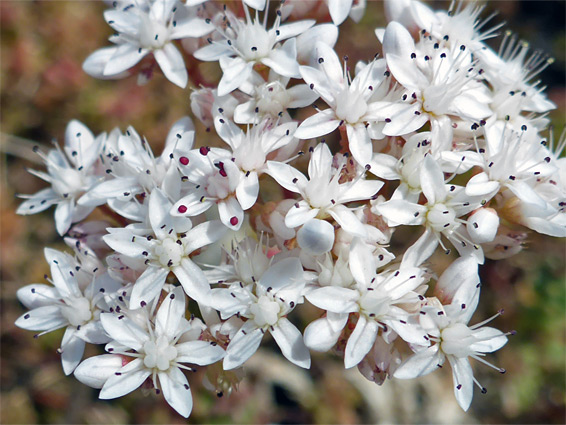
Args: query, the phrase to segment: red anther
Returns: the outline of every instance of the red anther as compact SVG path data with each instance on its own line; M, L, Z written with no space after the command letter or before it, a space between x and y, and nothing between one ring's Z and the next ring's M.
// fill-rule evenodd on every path
M183 156L184 157L180 157L179 161L182 165L186 165L185 166L189 164L189 159L187 157Z
M178 212L181 213L185 213L187 211L187 207L184 205L180 205L178 208Z
M232 218L231 216L230 223L232 226L236 226L237 225L239 221L237 217L233 216Z

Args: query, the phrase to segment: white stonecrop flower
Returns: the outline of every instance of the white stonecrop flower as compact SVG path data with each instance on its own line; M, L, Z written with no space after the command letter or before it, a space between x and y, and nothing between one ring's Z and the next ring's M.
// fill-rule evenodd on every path
M180 199L172 207L170 213L176 217L187 217L199 215L214 205L217 205L219 215L222 222L226 227L232 230L237 230L242 226L244 219L244 210L252 207L256 200L259 188L257 173L246 175L232 160L231 152L226 149L202 147L188 152L176 151L173 155L179 160L177 165L186 180L194 186Z
M94 171L106 135L104 133L95 138L90 130L80 122L73 120L66 126L64 152L57 146L45 155L35 147L34 151L40 155L47 167L47 173L34 170L28 170L34 175L51 184L51 187L42 190L33 195L18 195L26 200L16 210L16 214L27 215L41 212L53 205L56 205L55 216L56 231L63 236L69 229L72 223L81 221L93 211L94 207L77 205L77 199L96 182Z
M103 296L106 292L111 293L119 289L120 285L105 274L95 275L89 273L90 281L86 287L82 288L75 274L81 269L70 255L46 247L45 256L50 265L52 286L41 284L32 284L20 288L17 293L18 298L30 311L18 318L15 323L20 328L36 331L42 331L40 335L62 328L66 328L59 351L65 375L70 375L79 363L83 355L86 342L94 344L106 343L110 340L102 328L99 319L100 312L109 310Z
M193 228L190 219L183 217L172 217L169 212L172 205L163 192L156 188L151 194L149 200L149 221L152 229L146 229L138 225L131 225L125 228L108 228L109 234L104 237L104 241L117 252L127 257L144 261L146 267L133 286L130 302L131 309L142 307L159 296L168 275L171 271L177 278L188 296L206 305L210 302L210 287L207 279L200 267L189 258L190 254L203 247L217 241L224 235L226 228L215 220L202 223Z
M109 40L118 46L100 49L89 56L83 64L83 69L90 75L97 78L119 78L124 76L124 72L136 65L148 54L152 53L166 78L173 83L182 88L186 87L188 80L188 75L182 55L173 43L174 40L192 37L201 37L211 32L215 28L206 21L196 17L193 10L176 0L156 0L152 2L143 0L128 5L121 10L107 10L104 14L105 20L117 32Z
M287 227L292 228L298 227L315 218L325 220L331 217L346 231L362 238L366 233L364 226L352 210L344 205L349 202L369 200L382 188L383 182L375 180L365 180L363 176L365 171L352 180L341 182L342 173L347 157L339 159L336 168L333 164L334 157L325 143L321 143L314 148L308 167L309 179L290 165L279 162L271 161L267 163L268 173L283 187L292 192L301 194L303 199L295 204L289 211L285 217L285 223Z
M297 54L295 37L304 32L314 25L315 21L311 20L300 21L282 25L279 10L274 25L270 30L266 29L268 12L264 11L264 21L260 22L257 12L255 19L251 18L248 8L244 4L244 10L246 14L246 22L241 20L228 10L224 10L225 16L221 24L217 26L216 30L222 40L208 39L209 45L202 47L194 53L195 58L205 61L218 61L223 71L223 75L218 86L218 95L223 96L235 90L251 76L255 64L262 64L270 68L281 76L295 78L299 77L299 66L296 58ZM229 26L225 26L225 22L229 22ZM280 43L287 40L284 44Z
M486 201L480 196L469 196L463 187L445 184L444 176L439 166L431 155L427 155L423 161L420 172L420 180L423 193L427 201L424 205L401 199L393 199L374 206L374 211L384 217L390 226L409 225L424 225L426 229L422 236L404 253L403 261L411 265L417 266L421 264L432 255L439 244L447 251L441 240L441 235L445 236L454 246L462 256L473 255L481 265L484 260L483 253L480 246L473 243L465 227L466 221L461 217L480 207ZM498 222L485 222L491 226L497 226Z
M472 326L467 325L475 310L479 297L479 278L477 274L477 265L470 257L457 260L443 273L436 286L436 292L441 294L448 305L436 303L422 307L420 314L420 324L426 331L433 344L426 348L421 349L402 363L394 373L395 378L410 379L425 375L441 367L447 358L452 368L455 396L462 409L468 410L472 400L474 383L481 388L482 392L486 391L474 377L468 356L503 373L505 370L494 366L482 358L485 354L500 349L507 341L507 334L490 327L481 327L492 318Z
M358 317L355 327L346 344L344 362L347 369L359 364L373 346L380 330L386 333L392 330L406 341L412 344L428 345L424 332L411 318L412 314L404 310L400 305L418 302L419 296L414 290L424 282L423 271L416 267L408 267L393 271L376 274L375 260L370 247L357 238L351 249L349 264L354 281L350 287L334 286L325 286L308 292L305 297L314 305L328 312L327 317L311 323L305 331L305 342L308 347L317 350L323 347L330 347L335 344L351 313L356 313ZM391 342L391 336L383 335L387 342Z
M302 294L305 284L304 272L300 262L297 258L286 258L271 265L255 283L246 285L242 282L233 284L226 288L212 289L213 307L219 311L222 319L227 319L235 315L248 319L231 339L226 349L226 356L223 362L223 370L229 370L239 367L257 351L265 332L270 332L286 358L298 366L309 369L310 365L310 354L303 342L302 334L286 317L302 299Z
M101 158L102 165L105 169L105 178L101 178L78 201L78 205L91 207L107 203L112 209L124 217L133 220L142 221L147 213L144 207L138 201L137 196L146 197L155 187L159 187L172 197L178 197L180 188L180 177L174 162L172 154L174 149L188 151L194 146L194 126L192 120L188 117L183 117L174 124L168 134L161 157L155 157L148 142L140 137L138 133L131 127L123 134L107 142L104 148L104 154Z
M389 80L385 78L386 65L384 60L374 60L370 64L363 66L351 82L347 65L342 68L338 57L334 50L325 43L316 43L316 49L318 57L319 69L306 66L300 66L301 75L310 88L320 96L330 107L304 120L296 131L295 136L302 139L310 139L330 133L341 125L345 126L348 136L349 148L354 158L363 166L370 162L372 154L371 136L375 136L376 132L373 128L379 120L383 121L383 115L380 111L384 105L381 99L374 99L374 92L384 90L386 95L389 87ZM378 134L379 138L383 138L383 134Z
M473 122L478 122L492 114L489 104L491 100L487 89L478 78L479 72L477 64L472 58L470 50L463 44L459 46L449 46L445 40L438 42L424 38L417 46L408 30L397 22L391 22L386 29L383 41L383 49L385 58L392 75L406 90L401 103L393 105L384 113L388 114L383 132L388 135L403 135L419 129L430 120L432 133L452 132L452 115ZM444 148L449 150L450 146Z
M135 390L149 378L158 392L162 391L165 399L178 413L185 417L190 415L193 403L188 381L182 369L193 370L182 363L198 364L202 366L214 363L223 358L225 354L224 350L214 342L198 340L185 340L184 336L191 332L191 325L185 318L186 307L185 296L181 287L176 287L163 301L154 317L147 317L147 324L142 326L125 314L109 313L102 314L100 319L105 330L114 341L105 347L110 354L92 357L84 361L75 371L76 378L86 384L101 389L99 399L111 399L120 397Z
M271 69L266 82L255 70L250 76L250 78L239 87L240 90L250 96L249 100L237 106L234 110L234 121L239 124L256 124L266 118L270 118L272 122L288 122L292 120L287 110L309 106L319 97L315 92L308 90L308 86L304 84L298 84L291 87L287 88L290 78L280 76Z

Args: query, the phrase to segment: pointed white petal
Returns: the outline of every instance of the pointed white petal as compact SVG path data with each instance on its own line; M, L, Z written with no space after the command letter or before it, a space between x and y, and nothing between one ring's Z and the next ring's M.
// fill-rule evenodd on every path
M61 357L62 365L65 375L70 375L75 369L80 362L84 353L86 343L76 335L76 329L69 327L66 330L61 343L61 351L62 349Z
M235 231L239 230L243 223L244 217L244 212L238 200L234 197L230 197L226 199L218 202L218 210L220 218L223 224L230 229Z
M345 21L349 14L353 4L353 0L328 0L328 6L330 14L332 20L335 25L339 25Z
M126 316L112 313L101 313L100 319L105 330L115 341L127 347L138 351L142 349L144 343L149 340L149 336L146 331Z
M188 241L185 246L185 253L191 253L200 248L218 241L226 234L227 230L218 220L211 220L196 226L185 234Z
M354 126L347 124L346 127L348 137L349 147L353 157L360 165L364 166L372 161L373 148L372 143L365 125L361 124Z
M239 367L255 353L259 347L263 336L262 330L258 328L253 321L247 321L231 340L227 348L223 363L223 370L230 370Z
M369 286L370 282L375 275L376 267L375 260L372 251L373 249L359 238L355 238L351 244L350 249L349 264L352 275L357 282L364 287Z
M259 192L259 184L257 172L254 171L244 176L242 180L236 189L236 196L243 210L247 210L253 206L257 200Z
M139 387L147 378L152 373L147 369L143 368L143 360L139 359L135 359L124 367L110 376L102 387L99 397L101 399L111 399L120 397L133 391Z
M336 313L347 313L359 311L359 307L357 303L360 297L358 292L354 290L346 288L334 286L328 286L316 289L310 292L306 296L307 300L317 307L329 311Z
M420 182L423 193L427 199L429 205L444 201L446 197L446 189L444 181L444 176L437 162L432 157L432 155L427 155L421 163L420 176Z
M267 173L277 181L283 187L288 190L296 193L300 193L299 187L305 187L308 183L308 181L304 175L293 167L287 164L275 161L267 161Z
M473 336L481 341L474 343L470 345L470 350L484 353L493 352L499 349L505 345L508 341L507 337L504 333L497 329L490 327L481 327L473 332Z
M414 244L406 250L403 256L402 264L414 267L418 267L434 253L439 241L438 237L434 231L427 227L425 231Z
M177 22L175 27L171 30L170 37L172 39L195 38L201 37L208 34L215 29L211 22L198 18L194 17L189 19L184 20L181 22Z
M182 261L180 266L174 268L173 271L188 296L193 299L206 305L211 301L209 299L210 295L210 286L206 277L201 268L197 266L194 262L185 257Z
M297 203L292 207L290 208L285 217L285 225L289 228L294 228L302 225L315 218L319 211L319 209L315 208L311 208L307 202L303 200Z
M254 63L245 61L240 57L232 58L223 56L218 60L223 71L223 75L218 85L218 96L224 96L230 93L239 87L242 83L248 79L252 72Z
M348 208L343 205L336 205L331 209L327 212L333 217L343 230L352 235L361 237L365 237L367 233L364 226L361 222L359 218Z
M186 87L188 80L188 74L182 55L172 43L168 43L161 49L153 51L156 60L167 79L182 88Z
M407 225L418 225L423 223L427 209L422 205L399 199L395 199L376 205L374 208L376 212L384 217L390 226Z
M259 283L265 288L271 288L276 292L288 286L304 283L303 268L299 259L297 258L286 258L272 265L262 276Z
M41 331L51 329L56 329L68 325L68 320L62 316L59 306L55 305L48 305L46 306L38 307L21 316L16 320L15 325L23 329L35 331Z
M222 359L226 355L225 351L215 343L206 341L189 341L176 345L178 355L176 359L177 362L183 362L205 366L216 362Z
M336 118L334 111L330 109L328 109L319 112L303 121L297 129L294 136L300 139L309 139L328 134L340 126L340 120Z
M335 93L339 91L340 89L339 85L333 81L329 81L326 75L321 70L308 66L300 66L299 71L303 79L307 84L308 88L322 97L325 102L331 106L334 106L336 101L335 97Z
M281 318L278 322L270 331L277 344L286 358L293 363L308 370L311 362L309 350L304 344L302 335L298 329L286 318Z
M325 352L330 350L337 342L343 328L347 322L348 314L345 314L341 316L344 318L343 322L343 326L336 329L332 327L328 319L325 317L315 320L308 325L304 332L304 340L305 344L309 349L320 352Z
M192 410L193 403L191 391L186 377L178 367L171 367L167 371L158 373L159 380L164 397L168 404L183 417L188 418Z
M186 308L185 301L185 295L182 287L177 286L165 298L161 304L155 318L155 330L157 335L163 335L167 336L168 340L172 341L177 333L181 322L185 317Z
M80 363L74 371L74 375L80 382L93 388L100 389L109 378L115 374L118 370L122 368L122 357L118 355L105 354L100 356L91 357Z
M457 358L453 356L448 356L448 359L452 367L454 388L454 393L460 407L465 411L469 410L473 396L473 371L467 357L463 358Z
M407 359L398 367L394 373L394 377L400 379L412 379L429 374L430 373L442 366L445 360L445 357L439 349L439 345L435 344L425 349L419 351Z
M297 54L296 47L296 38L291 38L284 43L280 48L273 49L269 52L269 56L261 60L262 63L270 68L278 74L287 77L296 78L300 78L299 65L296 59Z
M103 71L103 75L106 77L115 76L129 69L135 65L147 54L148 50L136 46L128 43L124 43L118 47L106 64Z
M55 219L56 229L58 233L62 236L66 234L70 227L72 223L73 214L75 209L74 200L70 199L58 203L55 212Z
M360 363L373 346L379 329L378 324L372 320L368 321L364 315L360 315L355 328L348 340L345 350L344 364L346 369L353 367Z

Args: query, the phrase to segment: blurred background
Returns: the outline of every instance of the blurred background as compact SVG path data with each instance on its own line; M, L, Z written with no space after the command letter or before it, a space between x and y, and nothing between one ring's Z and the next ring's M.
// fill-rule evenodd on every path
M16 328L12 322L25 311L14 296L20 286L41 281L49 271L43 257L43 246L65 249L53 226L53 208L31 218L14 215L18 202L15 193L34 193L44 187L43 182L26 172L26 167L43 168L31 150L34 143L47 146L54 137L62 142L66 123L78 118L96 134L118 126L123 130L130 124L148 139L158 154L170 125L183 115L190 114L189 90L181 90L158 74L144 87L137 86L135 77L118 81L98 81L83 73L81 65L87 55L106 44L111 31L102 18L103 2L78 1L0 1L1 68L0 99L2 163L0 186L1 321L0 416L1 423L185 423L161 398L138 391L114 402L97 400L98 392L63 374L57 352L62 330L34 339L33 333ZM473 364L478 380L489 390L486 396L476 391L470 412L462 413L453 398L451 373L447 368L415 381L388 381L380 387L364 379L356 369L344 371L342 359L332 355L314 355L312 371L300 370L283 359L269 344L250 360L246 378L230 397L219 398L202 387L202 369L189 377L195 404L189 423L565 423L566 302L564 241L532 233L526 250L509 260L487 263L481 270L484 287L480 308L471 323L483 320L503 307L506 314L491 324L502 330L517 329L517 335L489 360L509 371L504 376L479 364ZM559 106L550 116L559 135L565 124L565 1L502 1L489 3L483 17L498 9L499 13L492 23L507 21L508 27L532 45L554 57L556 62L540 75L549 98ZM340 29L338 55L348 54L351 60L370 59L380 48L372 30L384 24L381 2L369 1L365 17L359 26L348 20ZM202 145L214 144L213 136L198 125L196 142ZM220 76L216 64L200 64L202 74L214 79ZM88 347L87 356L97 354L97 347ZM447 7L447 2L432 2L433 7Z

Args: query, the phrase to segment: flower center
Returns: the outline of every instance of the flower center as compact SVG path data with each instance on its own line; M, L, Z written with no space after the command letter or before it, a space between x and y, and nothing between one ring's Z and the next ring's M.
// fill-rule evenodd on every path
M74 297L70 298L64 299L66 305L61 308L61 313L68 321L72 326L77 326L82 325L87 322L92 318L92 314L89 300L84 297Z
M140 27L140 43L142 47L153 49L161 49L169 40L169 29L161 23L150 19L147 15L143 14L142 17L142 24Z
M441 331L441 348L444 353L448 355L453 355L457 357L467 357L474 352L468 347L475 341L475 339L472 334L472 330L462 323L455 323Z
M269 53L273 44L273 41L266 30L258 21L254 21L252 25L248 24L239 34L235 42L236 47L239 51L244 59L248 61L254 61L266 57Z
M281 82L277 81L276 81L260 86L256 93L257 106L261 114L266 115L277 116L278 114L286 109L290 99L286 89Z
M429 210L427 214L427 219L428 223L435 231L439 232L451 229L455 226L456 215L454 210L441 203L438 203L433 206Z
M368 106L360 93L350 91L349 88L345 88L340 91L336 97L336 108L335 113L338 118L352 124L358 123L365 114L367 112Z
M162 371L169 369L171 363L177 356L177 349L172 345L170 345L166 336L161 336L155 341L146 341L143 348L145 353L144 364L147 368L156 368Z
M173 267L179 265L181 261L185 254L184 249L182 242L178 243L176 239L172 238L167 238L163 240L156 246L154 252L158 259L158 260L163 267Z
M278 322L280 310L280 305L274 301L270 298L264 295L259 298L256 304L251 305L250 310L254 317L254 322L260 327L271 326Z

